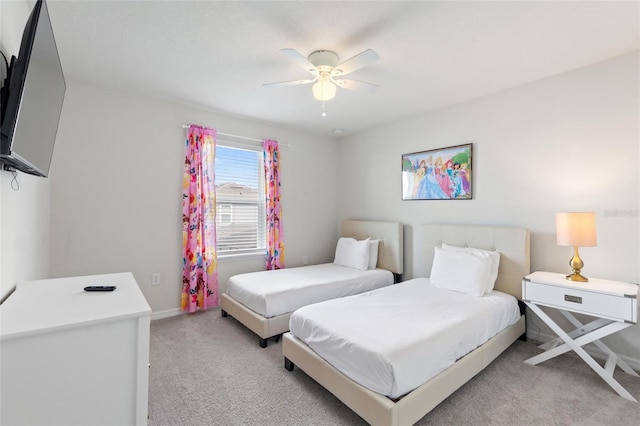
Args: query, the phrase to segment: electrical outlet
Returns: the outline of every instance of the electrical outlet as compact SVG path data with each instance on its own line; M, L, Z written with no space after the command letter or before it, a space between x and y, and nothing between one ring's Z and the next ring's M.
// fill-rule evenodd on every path
M303 256L303 264L306 265L308 264L308 256Z
M159 273L153 273L151 276L151 285L156 286L160 285L161 281L161 274Z

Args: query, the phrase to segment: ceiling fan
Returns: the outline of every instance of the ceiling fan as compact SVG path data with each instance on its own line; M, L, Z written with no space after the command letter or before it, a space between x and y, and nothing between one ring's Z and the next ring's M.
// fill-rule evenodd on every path
M335 97L336 87L352 90L357 90L365 88L373 89L379 87L374 84L356 80L342 78L343 76L376 62L380 57L374 50L368 49L341 63L338 56L335 52L326 50L318 50L313 52L306 58L295 49L280 49L280 52L311 74L313 78L279 82L265 84L262 86L283 86L315 83L312 88L314 98L321 101L331 100Z

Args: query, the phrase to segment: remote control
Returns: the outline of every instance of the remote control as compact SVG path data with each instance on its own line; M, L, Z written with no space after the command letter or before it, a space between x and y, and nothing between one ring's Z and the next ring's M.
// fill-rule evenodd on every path
M108 291L112 291L116 289L116 286L88 286L84 288L84 290L89 292L96 291L103 291L101 292Z

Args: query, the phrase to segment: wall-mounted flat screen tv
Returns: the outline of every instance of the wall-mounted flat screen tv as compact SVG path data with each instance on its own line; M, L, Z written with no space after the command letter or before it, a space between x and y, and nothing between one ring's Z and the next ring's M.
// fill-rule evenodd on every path
M66 85L46 2L39 0L30 14L23 33L18 58L12 57L7 77L2 88L2 97L0 153L0 161L8 168L39 176L48 177L61 112L66 89Z

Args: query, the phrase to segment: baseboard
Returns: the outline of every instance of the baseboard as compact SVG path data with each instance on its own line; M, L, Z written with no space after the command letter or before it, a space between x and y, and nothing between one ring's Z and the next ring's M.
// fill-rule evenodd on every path
M185 312L178 308L173 308L175 309L171 309L162 311L152 312L151 317L151 321L175 316L181 315Z
M542 344L547 342L556 338L557 336L545 333L537 329L535 330L527 329L527 338ZM594 345L588 344L583 347L588 354L597 359L603 360L607 360L607 355ZM622 355L618 355L620 359L626 362L631 368L640 373L640 359L636 359Z

